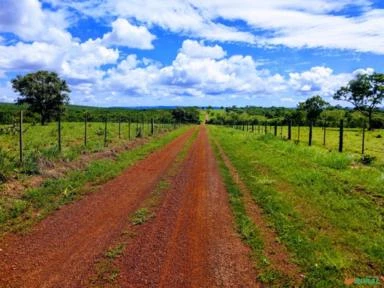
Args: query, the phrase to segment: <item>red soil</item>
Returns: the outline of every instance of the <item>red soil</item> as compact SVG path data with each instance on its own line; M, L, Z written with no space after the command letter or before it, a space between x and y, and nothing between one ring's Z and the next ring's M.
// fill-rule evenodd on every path
M156 210L156 217L139 227L136 236L128 242L122 256L115 260L120 272L117 283L122 287L260 287L255 279L257 275L252 266L249 249L242 243L234 229L233 219L228 204L227 194L219 174L217 165L208 140L205 127L201 126L198 137L167 189L162 196ZM96 192L75 203L66 206L38 224L28 235L9 235L0 240L0 287L87 287L94 272L95 263L121 235L127 225L127 220L151 194L159 182L167 173L184 145L193 133L192 129L162 149L154 153L127 170L118 177L104 185Z
M118 237L129 215L150 193L167 169L172 163L193 131L190 131L178 138L161 150L157 151L127 170L123 174L104 185L96 192L75 203L64 207L37 225L32 232L25 235L9 235L0 240L0 287L82 287L82 280L92 266L96 256L106 250L114 238Z
M156 218L141 229L135 240L127 246L123 255L117 262L121 272L119 283L121 287L258 287L256 276L249 257L250 250L243 244L234 230L234 224L228 204L227 194L220 177L215 159L207 138L206 129L201 127L199 134L177 176L173 178L170 189L166 193L161 206L156 213Z

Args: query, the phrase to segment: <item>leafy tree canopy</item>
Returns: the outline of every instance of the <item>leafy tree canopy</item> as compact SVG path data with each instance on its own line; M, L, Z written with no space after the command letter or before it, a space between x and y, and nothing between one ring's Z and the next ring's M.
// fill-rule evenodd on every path
M380 73L374 73L370 75L366 74L361 74L357 75L355 79L349 81L348 85L339 89L335 94L333 98L336 100L341 100L346 101L350 103L359 111L368 117L369 127L370 129L372 126L372 115L376 108L382 103L384 96L384 74Z
M18 76L10 82L12 82L13 89L21 95L17 100L17 104L28 104L28 109L33 112L40 114L41 118L41 124L43 125L53 117L59 114L64 104L67 104L69 100L69 96L68 94L70 91L65 80L61 80L55 72L43 71L38 71L38 72L26 74L25 76Z
M299 103L298 108L298 109L306 112L307 114L307 120L310 121L316 121L322 112L325 108L329 107L329 103L324 100L319 96L314 96L303 102Z

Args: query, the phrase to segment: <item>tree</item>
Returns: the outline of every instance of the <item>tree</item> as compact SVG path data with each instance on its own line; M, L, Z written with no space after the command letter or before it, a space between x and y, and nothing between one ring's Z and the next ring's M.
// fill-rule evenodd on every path
M319 96L318 95L310 98L309 98L304 102L299 103L298 108L298 109L306 112L307 114L307 120L311 122L313 122L317 120L323 110L329 106L329 103L325 101Z
M54 116L58 115L61 111L64 104L67 104L69 100L69 96L68 94L70 91L65 80L61 80L55 72L43 71L39 71L34 73L30 73L24 76L19 75L11 81L14 91L20 93L21 97L17 99L17 104L28 104L28 109L41 115L41 124L43 125L47 122Z
M366 74L358 74L355 79L349 81L348 86L342 87L335 93L333 97L335 100L339 100L346 101L354 105L355 110L359 111L364 115L368 117L368 121L369 129L373 128L372 127L372 117L373 113L382 102L384 97L384 74L378 73L374 73L370 75Z
M175 121L181 123L199 123L199 113L198 109L191 107L193 108L177 108L172 110L172 115Z

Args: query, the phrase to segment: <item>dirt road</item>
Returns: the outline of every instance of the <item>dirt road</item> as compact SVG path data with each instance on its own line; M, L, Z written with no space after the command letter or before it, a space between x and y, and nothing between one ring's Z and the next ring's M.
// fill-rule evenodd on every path
M122 255L115 260L119 273L114 285L122 287L258 287L256 280L257 275L252 266L248 249L241 241L236 233L226 194L208 139L205 126L201 126L197 137L187 155L170 182L170 186L164 191L156 209L156 216L139 227L135 236L125 247ZM9 235L0 241L0 287L87 287L97 260L121 235L127 224L127 217L137 210L148 197L170 168L186 142L194 133L190 129L188 132L127 170L120 176L104 185L96 192L73 204L64 207L40 223L27 235Z

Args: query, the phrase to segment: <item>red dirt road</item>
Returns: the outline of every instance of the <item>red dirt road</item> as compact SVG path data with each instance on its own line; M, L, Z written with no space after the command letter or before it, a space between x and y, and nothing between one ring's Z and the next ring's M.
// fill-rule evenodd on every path
M200 131L198 137L180 170L179 174L173 179L171 187L167 192L154 220L143 228L133 243L127 246L125 252L118 262L121 273L119 283L121 287L257 287L256 274L250 263L248 248L244 246L234 230L234 224L228 204L227 195L220 177L214 156L208 141L205 126Z
M176 176L172 179L170 188L164 192L156 212L156 217L140 227L136 236L127 245L121 257L116 260L120 273L117 284L122 287L257 287L256 275L249 258L249 250L243 244L234 230L234 224L228 204L227 195L219 175L218 170L207 136L205 127L201 126L198 136ZM154 153L127 170L120 176L104 185L96 192L73 204L64 207L40 223L27 235L9 235L0 241L0 287L87 287L96 261L121 234L127 224L127 219L153 191L158 183L167 172L193 131L189 131L162 149Z

